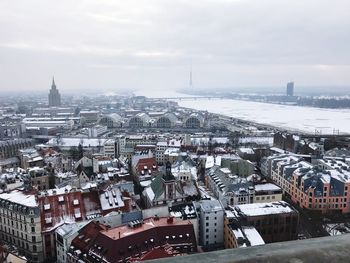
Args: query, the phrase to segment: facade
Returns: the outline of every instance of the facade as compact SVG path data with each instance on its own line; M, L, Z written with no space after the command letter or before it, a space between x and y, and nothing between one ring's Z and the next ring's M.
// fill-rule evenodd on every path
M88 129L88 137L91 138L96 138L101 136L106 133L107 133L107 126L97 125L94 126L89 128Z
M161 165L166 163L166 162L171 160L171 163L174 163L177 159L178 154L182 144L182 140L171 139L173 140L165 141L161 141L157 142L156 147L156 159L157 163ZM167 150L168 149L173 149L170 151L166 152ZM172 152L176 153L174 157L173 153L171 157Z
M214 165L207 173L205 179L207 186L214 194L217 199L221 201L224 207L229 205L246 204L254 202L254 195L255 193L253 184L246 179L232 174L228 168L221 168L220 166Z
M0 160L18 156L18 151L21 149L29 148L29 147L33 146L33 141L30 139L13 139L15 140L1 141L0 142Z
M11 139L24 137L25 133L25 128L21 123L15 122L10 122L6 121L4 122L0 120L0 139Z
M116 158L116 144L115 140L109 139L111 140L107 140L104 144L104 155L112 158Z
M18 155L20 159L22 169L27 169L33 167L42 167L44 164L44 160L42 156L40 156L37 150L33 148L26 148L28 149L23 149L18 151Z
M350 210L350 204L348 196L348 190L350 186L350 172L345 163L338 161L319 161L319 165L312 165L304 161L298 160L293 156L277 159L276 157L271 163L271 177L277 185L279 185L287 195L291 198L294 203L298 204L301 208L305 208L323 213L348 213Z
M286 94L288 96L294 96L294 82L289 82L287 83Z
M40 209L35 199L35 194L27 193L17 190L11 191L13 192L0 194L0 233L1 239L4 243L8 243L16 246L20 254L25 256L30 262L43 262L44 260L43 245L41 233L41 224Z
M50 177L49 173L43 168L35 167L28 169L28 173L30 177L31 183L31 185L35 187L36 189L40 191L42 190L46 190L50 188ZM52 188L53 186L53 185L51 186ZM53 174L52 177L54 176ZM54 177L53 180L54 182Z
M105 115L99 119L98 123L103 126L105 126L110 129L113 128L118 128L118 127L122 128L124 123L123 119L120 115L116 113L112 113L112 114Z
M254 186L255 191L254 202L254 203L258 203L263 202L261 203L267 202L282 201L282 189L278 186L274 184L268 183L264 184L258 184Z
M350 212L350 204L348 194L348 189L350 189L350 172L346 171L332 170L321 171L316 168L298 168L293 174L292 181L290 185L292 201L298 204L301 208L305 208L323 213L341 213L345 214Z
M67 255L69 251L70 246L73 239L78 236L78 231L87 224L89 223L89 221L85 221L83 222L76 223L70 224L65 224L57 228L55 232L56 249L57 257L56 262L59 263L66 263L67 261Z
M66 188L56 189L52 189L42 192L38 196L38 203L41 213L41 223L42 235L44 246L44 257L48 260L52 260L56 258L56 246L55 231L57 227L65 223L74 223L86 219L85 209L81 191L67 187Z
M138 113L138 114L134 116L129 119L128 126L131 128L135 128L150 127L151 125L151 118L145 113Z
M185 119L184 123L184 127L187 128L196 129L205 127L204 126L204 117L201 115L197 113L193 113Z
M174 114L170 113L167 113L161 116L156 120L156 124L155 124L157 128L171 128L175 127L176 124L178 120L176 116Z
M48 97L49 103L49 107L60 107L61 105L61 96L57 88L56 87L54 79L53 78L52 84Z

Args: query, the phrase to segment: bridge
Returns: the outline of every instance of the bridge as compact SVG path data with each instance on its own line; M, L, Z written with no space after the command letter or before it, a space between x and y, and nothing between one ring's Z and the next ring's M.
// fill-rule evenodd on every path
M178 97L166 97L150 98L152 99L159 100L163 99L164 100L189 100L206 99L210 100L213 99L225 99L225 97L221 96L185 96L180 96Z

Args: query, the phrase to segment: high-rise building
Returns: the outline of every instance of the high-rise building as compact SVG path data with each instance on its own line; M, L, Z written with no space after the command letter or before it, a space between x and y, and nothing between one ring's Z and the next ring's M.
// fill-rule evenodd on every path
M55 84L54 77L52 83L52 84L49 95L48 94L49 102L49 107L57 107L61 106L61 97L58 90L57 89Z
M294 96L294 82L288 82L287 84L286 95L289 96Z

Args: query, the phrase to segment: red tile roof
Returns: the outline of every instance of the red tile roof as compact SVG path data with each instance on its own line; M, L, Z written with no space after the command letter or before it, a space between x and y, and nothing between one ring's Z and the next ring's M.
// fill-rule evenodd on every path
M145 165L147 167L147 171L149 169L153 171L156 170L157 170L157 163L154 157L150 158L146 158L140 159L136 165L136 169L139 173L140 172L145 169Z
M80 221L85 219L85 208L83 202L82 195L80 191L73 191L71 192L65 192L60 194L39 196L38 201L39 207L41 211L41 219L42 231L51 231L53 230L65 222L71 222Z
M81 245L74 241L78 238L75 238L72 244L75 248L80 250L84 253L96 259L103 256L108 262L117 262L121 260L140 257L140 255L144 255L151 251L162 246L168 246L168 249L174 249L173 253L193 253L197 251L196 244L196 240L193 226L190 221L186 221L164 218L154 219L156 218L148 218L143 223L139 223L137 227L133 227L126 225L114 228L99 231L93 246ZM150 254L145 258L149 257L152 258L168 256L170 254L160 250Z

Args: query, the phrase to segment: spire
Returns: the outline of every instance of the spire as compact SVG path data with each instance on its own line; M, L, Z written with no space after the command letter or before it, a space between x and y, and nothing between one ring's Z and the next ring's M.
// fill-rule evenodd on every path
M52 81L52 86L51 86L54 90L56 87L54 79L54 75Z
M191 60L190 71L190 75L189 84L191 90L192 88L192 62Z

